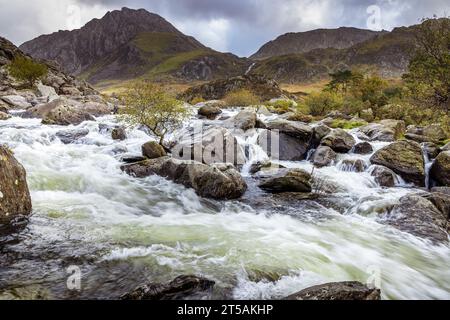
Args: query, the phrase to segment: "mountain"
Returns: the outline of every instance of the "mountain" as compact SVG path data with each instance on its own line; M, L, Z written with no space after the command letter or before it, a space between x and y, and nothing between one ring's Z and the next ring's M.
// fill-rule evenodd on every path
M292 54L299 54L309 52L315 49L325 49L330 48L339 49L343 49L351 47L356 44L366 41L378 35L384 34L385 31L379 32L354 28L341 27L337 29L319 29L306 32L293 33L289 33L282 35L276 39L267 43L260 48L258 52L251 56L252 59L257 60L262 60L276 56L280 56Z
M399 77L406 72L414 50L415 42L415 31L418 26L396 28L391 32L375 33L370 39L357 43L350 47L341 49L335 48L319 48L304 53L275 56L257 62L250 72L253 74L261 74L272 78L283 83L299 83L317 81L328 77L329 73L339 70L356 68L377 73L386 78L394 78Z
M221 53L206 47L194 38L183 34L162 17L142 9L136 10L123 8L107 13L103 18L92 20L80 29L69 31L61 31L48 35L44 35L23 44L19 48L36 58L57 61L67 72L81 77L94 84L108 80L124 80L139 77L144 77L156 80L211 80L217 78L233 76L244 73L250 63L247 59L242 59L230 54Z

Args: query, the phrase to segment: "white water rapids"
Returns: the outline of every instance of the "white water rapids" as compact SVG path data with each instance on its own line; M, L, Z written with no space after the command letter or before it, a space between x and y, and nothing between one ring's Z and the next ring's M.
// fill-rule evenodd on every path
M344 203L344 214L312 201L290 208L254 207L244 201L213 201L201 199L192 191L157 176L137 180L120 171L122 152L140 154L140 146L151 138L141 130L130 130L126 141L112 141L110 133L101 131L98 124L116 124L113 117L99 118L97 122L86 122L76 127L89 129L89 135L75 144L64 145L54 134L74 127L42 126L40 120L15 118L0 122L0 142L9 145L26 170L33 203L33 214L25 228L0 242L0 298L116 298L146 282L166 282L182 274L201 275L216 281L214 298L257 299L281 298L307 287L328 282L357 280L365 283L371 279L380 285L384 299L450 299L450 246L436 245L380 223L378 215L404 195L418 190L401 185L391 189L380 189L368 172L360 173L341 171L338 165L317 170L315 174L339 186L334 198ZM66 284L69 266L79 266L82 276L80 292L68 291ZM267 157L256 145L255 136L238 138L240 142L252 146L249 156L253 162ZM261 193L250 176L245 174L250 186L246 198L258 197ZM312 164L304 162L282 162L284 166L312 170ZM357 155L341 155L340 161ZM357 156L368 160L369 156Z

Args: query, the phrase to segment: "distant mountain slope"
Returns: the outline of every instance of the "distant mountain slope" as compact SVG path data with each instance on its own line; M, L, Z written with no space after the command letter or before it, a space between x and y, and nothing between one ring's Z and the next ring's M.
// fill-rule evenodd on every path
M68 72L82 77L93 83L97 83L104 80L123 80L143 76L159 80L167 79L190 80L209 80L222 77L233 76L244 73L250 62L246 59L241 59L233 55L220 53L206 47L192 37L187 36L182 33L162 17L142 9L138 10L123 8L122 10L109 12L101 19L94 19L80 29L71 31L61 31L48 35L41 36L25 43L20 47L23 51L37 58L56 61Z
M267 43L259 49L259 51L250 58L257 60L261 60L277 56L306 53L315 49L325 49L330 48L339 49L343 49L351 47L356 44L360 43L386 32L379 32L354 28L343 27L336 29L319 29L306 32L293 33L289 33L282 35L276 39Z
M251 74L261 74L272 78L283 83L296 83L316 81L328 77L329 73L341 69L358 68L378 72L381 76L389 78L399 77L407 70L410 59L413 53L415 42L415 30L418 26L397 28L390 32L384 32L364 41L345 49L317 49L301 54L292 54L272 57L258 62L252 69Z

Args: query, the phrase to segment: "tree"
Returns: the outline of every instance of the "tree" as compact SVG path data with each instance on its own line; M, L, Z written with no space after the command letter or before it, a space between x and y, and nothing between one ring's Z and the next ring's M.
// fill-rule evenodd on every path
M416 40L417 46L415 54L409 65L409 71L403 77L415 100L427 106L442 108L448 111L450 102L450 19L446 18L440 19L425 19L422 24L418 27L416 34Z
M44 78L48 74L48 69L46 65L39 63L33 61L33 60L26 57L16 57L11 63L8 68L10 75L20 81L25 82L32 88L37 81Z
M327 86L329 90L345 94L348 92L349 88L355 85L359 82L363 80L363 74L349 70L342 70L334 73L330 73L331 80Z
M153 134L159 138L159 143L162 147L166 134L180 127L184 120L188 118L190 114L189 109L185 107L183 103L170 96L161 86L144 81L137 81L129 85L121 96L124 107L120 110L120 114L123 120L133 125L145 125Z
M304 104L309 110L311 115L316 116L321 116L325 115L329 112L335 110L340 110L343 105L343 97L333 92L325 91L321 91L323 92L312 93L306 98Z

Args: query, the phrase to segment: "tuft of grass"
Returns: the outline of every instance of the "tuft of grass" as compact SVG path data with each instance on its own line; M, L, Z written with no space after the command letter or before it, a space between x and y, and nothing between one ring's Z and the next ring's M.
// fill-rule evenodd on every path
M357 121L347 120L335 119L330 125L331 128L339 128L347 130L349 130L361 127L368 124L367 122L363 121Z

